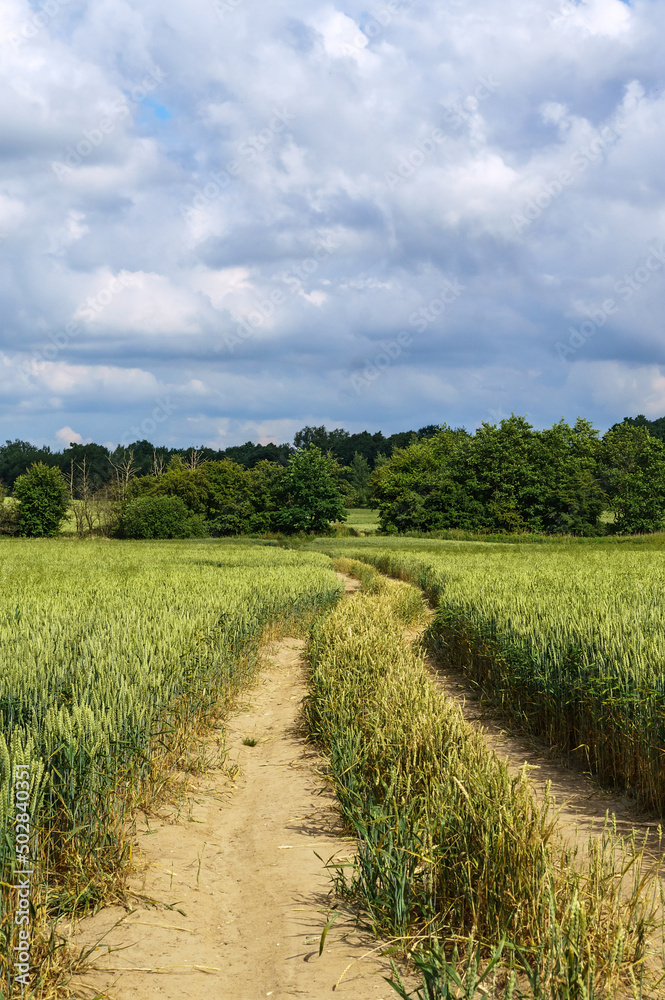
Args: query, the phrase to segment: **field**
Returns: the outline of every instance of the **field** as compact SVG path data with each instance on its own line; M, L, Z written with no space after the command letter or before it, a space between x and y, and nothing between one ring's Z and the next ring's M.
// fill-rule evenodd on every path
M531 546L377 538L355 540L317 540L318 550L360 559L422 587L439 610L428 634L430 645L461 669L525 731L543 735L562 750L583 756L593 772L639 798L641 804L662 812L665 807L665 552L659 543Z
M0 555L0 864L5 874L28 858L35 872L32 902L37 923L112 896L129 850L128 822L133 808L151 801L173 774L195 765L188 756L190 734L220 716L236 692L250 681L256 669L258 645L266 635L301 629L339 597L339 584L325 556L237 542L170 542L152 543L3 540ZM11 897L6 874L2 894L2 983L9 979L8 958L13 941ZM32 955L46 975L46 955ZM20 813L16 845L13 829L18 807ZM23 790L29 774L29 795Z
M645 943L656 918L645 891L655 892L638 845L620 844L608 829L577 855L557 845L549 807L534 800L526 777L515 778L487 751L481 738L433 688L419 654L404 637L405 629L425 628L424 645L463 672L519 729L540 735L660 816L665 808L665 547L657 541L532 544L488 543L376 536L323 537L287 550L274 542L227 540L152 542L1 539L0 546L0 861L4 873L0 935L0 995L12 996L11 953L17 939L15 879L30 861L34 987L49 979L55 949L49 931L60 916L121 898L132 838L132 815L167 796L188 773L206 769L197 755L196 734L218 726L222 761L224 713L257 673L259 645L269 636L307 635L312 677L305 718L319 747L346 825L358 838L358 857L350 870L333 870L338 893L366 913L376 932L413 949L423 975L439 992L408 993L395 972L394 986L401 997L466 997L455 990L455 943L470 977L479 978L493 954L500 972L490 995L558 1000L649 995L636 980L632 994L617 992L644 970ZM363 593L341 600L331 557L362 581ZM374 531L372 512L351 511L351 527ZM422 595L437 609L428 619Z
M347 519L345 525L358 531L368 533L377 531L378 526L378 516L376 512L370 509L358 508L352 508L347 510Z
M422 974L422 988L409 993L395 970L393 985L404 1000L475 1000L484 997L520 997L532 1000L594 1000L653 996L642 984L650 931L657 926L658 885L632 841L623 844L607 829L572 853L559 842L551 808L534 797L524 770L511 777L506 765L489 753L480 731L464 721L460 708L438 694L405 629L423 619L421 590L400 581L389 580L364 563L341 559L335 565L359 577L364 588L315 624L310 644L312 671L308 716L311 733L324 750L344 819L360 840L354 867L339 865L335 870L338 893L358 905L384 939L412 942L413 957Z

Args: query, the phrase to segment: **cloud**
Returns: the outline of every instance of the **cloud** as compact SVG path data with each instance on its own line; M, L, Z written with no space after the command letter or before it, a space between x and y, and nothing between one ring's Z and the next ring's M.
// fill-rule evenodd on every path
M544 5L533 0L474 0L464 5L382 0L370 10L358 2L279 0L258 10L252 0L218 0L200 5L94 0L84 7L55 0L42 13L24 0L4 4L0 100L1 411L7 435L58 445L73 426L82 439L117 440L134 428L172 445L282 438L307 423L390 431L442 421L472 427L498 413L525 412L539 425L582 413L604 427L635 409L659 415L665 359L662 329L663 266L626 297L618 289L665 240L665 95L660 45L665 13L653 0L550 0ZM610 297L618 304L563 364L556 346L596 315ZM352 379L386 353L390 363L358 393ZM464 290L446 302L450 282Z
M63 448L67 448L70 444L74 443L83 444L83 439L82 435L76 432L70 426L66 426L56 431L55 438Z

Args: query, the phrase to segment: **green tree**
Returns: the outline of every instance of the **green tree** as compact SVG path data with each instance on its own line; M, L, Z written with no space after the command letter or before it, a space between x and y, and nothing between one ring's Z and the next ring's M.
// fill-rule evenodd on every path
M646 426L625 422L611 428L603 438L603 461L605 486L610 499L609 505L615 516L614 531L623 534L648 533L662 529L665 522L665 444L659 439L652 436Z
M377 462L371 481L371 501L379 509L380 530L390 532L446 530L452 528L480 531L487 526L487 517L483 506L470 493L467 486L468 475L469 437L463 429L454 430L444 425L434 434L415 441L406 447L396 449L391 457Z
M353 492L350 506L365 507L369 504L370 484L372 470L368 461L364 456L356 451L348 471L349 482Z
M545 486L536 512L540 517L545 532L553 534L570 534L588 536L604 533L598 519L608 502L601 481L601 458L602 446L598 432L587 419L578 418L573 428L563 420L540 433L539 473Z
M180 456L173 456L165 472L161 475L150 474L130 480L128 488L128 495L130 499L142 496L171 496L180 498L191 513L206 514L208 506L209 490L209 483L203 467L195 468L188 468Z
M221 461L205 462L199 470L205 479L207 487L206 518L212 533L219 536L238 535L262 529L255 527L256 501L254 493L254 478L251 471L226 458Z
M86 444L71 443L69 447L56 457L58 466L67 478L72 468L80 470L85 467L87 484L90 489L97 491L103 487L112 478L113 468L109 459L109 450L103 446L92 443Z
M136 539L174 539L206 536L208 531L200 515L191 512L180 497L171 495L153 496L139 496L127 502L123 509L121 523L121 533L125 538Z
M391 458L377 465L372 476L372 496L379 511L381 529L387 531L463 529L477 532L498 531L510 532L537 531L583 534L600 533L598 518L606 502L599 476L600 443L596 429L580 418L572 428L563 421L546 431L536 432L523 417L514 415L497 425L483 424L472 437L463 429L453 430L445 426L433 433L423 433L406 448L395 450Z
M261 532L271 530L275 525L275 513L279 506L279 499L284 479L287 474L287 468L271 461L263 460L256 465L251 471L249 477L252 500L254 509L249 528L250 532Z
M176 454L175 450L155 445L145 439L125 445L118 445L114 452L108 456L112 468L120 467L130 460L138 476L142 476L155 473L156 461L159 465L166 466L171 458Z
M188 467L182 457L175 455L163 474L144 476L131 480L128 489L129 499L167 496L181 499L190 513L203 516L211 532L218 537L266 531L272 528L275 504L274 496L277 484L286 471L284 467L265 460L258 463L253 469L249 469L228 458L206 461L195 468Z
M7 492L3 484L0 481L0 534L15 535L18 533L18 505L15 500L7 498Z
M625 417L622 422L636 426L642 426L647 428L652 437L655 437L665 441L665 417L657 418L653 420L648 420L644 414L639 414L635 417ZM621 424L615 424L612 429L621 426Z
M539 443L537 434L525 418L512 414L510 418L503 419L498 426L484 423L478 429L470 444L467 485L471 495L485 509L489 527L496 531L518 532L542 530L542 521L539 515L545 488L538 464Z
M237 446L231 446L214 456L217 460L228 458L247 468L252 469L262 462L270 462L286 467L289 458L293 451L292 447L288 444L277 445L273 443L262 445L247 442L243 445ZM206 459L213 456L205 455Z
M66 516L69 506L69 493L66 481L60 470L39 462L33 464L26 472L17 479L14 488L14 497L19 503L19 515L18 524L19 534L24 537L49 537L57 534Z
M318 446L311 444L294 455L280 483L275 499L278 506L274 515L275 526L286 533L305 532L324 532L332 521L346 521L344 492L339 482L339 467L334 460L323 454Z
M38 448L29 442L17 439L13 441L7 440L4 445L0 447L0 478L8 490L12 490L18 477L26 472L31 465L37 462L43 462L48 465L57 465L57 455L52 455L49 447Z

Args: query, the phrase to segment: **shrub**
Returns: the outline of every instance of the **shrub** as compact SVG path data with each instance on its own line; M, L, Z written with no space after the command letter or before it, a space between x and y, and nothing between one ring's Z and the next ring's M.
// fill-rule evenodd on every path
M2 492L0 489L0 534L15 536L19 534L19 507L15 500L11 499L6 499L2 496Z
M51 537L58 533L67 513L70 502L67 484L60 470L40 462L32 465L27 472L17 478L14 489L14 498L19 502L18 519L18 533L24 537Z
M201 517L190 512L181 498L176 496L143 496L127 502L122 514L120 532L125 538L140 539L158 539L203 537L208 534L206 526Z

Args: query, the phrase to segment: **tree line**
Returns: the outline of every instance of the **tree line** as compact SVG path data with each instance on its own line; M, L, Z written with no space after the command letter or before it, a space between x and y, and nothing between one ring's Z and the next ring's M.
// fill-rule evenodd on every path
M67 515L72 511L78 536L98 534L124 538L180 538L275 533L322 533L333 522L346 520L346 503L339 464L329 456L312 443L292 454L286 466L263 460L250 469L228 459L186 462L179 454L172 457L168 465L145 475L137 475L130 455L114 468L114 477L98 489L87 478L85 458L69 480L58 467L38 461L16 479L11 498L0 489L0 533L30 537L49 537L58 534Z
M536 430L522 417L513 415L497 424L484 423L472 434L461 428L430 426L390 437L307 426L296 434L293 445L273 445L279 460L258 457L264 446L245 445L241 448L243 461L210 449L166 450L138 441L139 448L109 450L97 445L73 445L58 454L22 442L8 442L0 452L0 469L12 469L7 482L28 458L29 464L13 478L13 497L0 505L0 533L42 536L57 533L67 511L73 511L78 535L98 533L128 537L183 537L274 532L322 532L334 521L343 521L348 506L371 506L379 511L380 529L386 533L450 531L595 535L607 533L648 533L665 527L665 439L653 432L662 426L641 416L614 425L604 436L582 417L572 426L562 420L550 428Z
M245 469L251 469L266 461L286 468L290 458L308 445L315 445L325 454L330 455L344 471L341 480L350 506L363 506L367 503L369 477L377 462L391 456L395 450L436 432L437 426L431 425L415 431L399 432L386 437L380 432L372 434L367 431L352 433L342 429L327 430L324 426L316 427L306 426L297 432L292 443L260 445L250 442L220 450L204 447L181 449L157 446L144 439L112 450L95 443L73 444L59 452L18 439L0 444L0 481L8 491L13 490L16 480L32 465L39 462L59 469L67 477L85 465L87 483L96 490L116 481L118 468L126 466L130 459L134 476L158 475L165 470L173 459L180 459L189 466L229 459Z
M473 434L443 426L437 433L396 452L372 473L372 503L379 510L381 529L387 532L461 530L481 533L520 532L590 536L613 532L624 534L656 532L665 526L665 441L651 434L646 418L628 419L614 426L602 437L587 419L580 418L571 426L563 420L548 429L536 430L522 417L513 415L496 425L485 423ZM613 520L601 517L608 510Z

